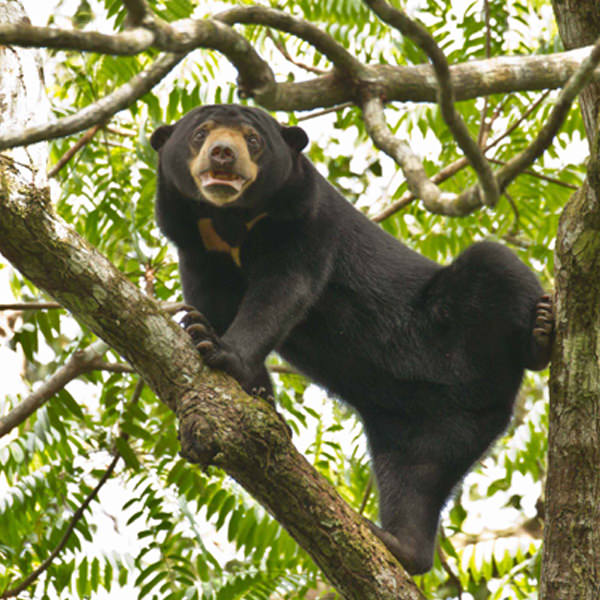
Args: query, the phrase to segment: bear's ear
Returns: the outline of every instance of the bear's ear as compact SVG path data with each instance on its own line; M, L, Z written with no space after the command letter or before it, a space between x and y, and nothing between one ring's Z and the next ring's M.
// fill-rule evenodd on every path
M299 152L306 146L309 140L307 134L301 127L295 126L281 126L281 132L282 136L288 145Z
M150 143L153 149L157 151L161 148L170 136L174 128L174 125L164 125L157 128L153 133L150 138Z

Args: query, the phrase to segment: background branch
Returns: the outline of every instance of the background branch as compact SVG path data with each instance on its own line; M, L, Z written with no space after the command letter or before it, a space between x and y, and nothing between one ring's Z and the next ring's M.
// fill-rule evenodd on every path
M78 151L91 141L102 125L101 124L97 124L84 133L79 140L64 153L56 163L48 172L48 178L55 177L60 171L71 159Z
M3 592L0 596L3 599L17 596L27 589L51 564L52 562L65 546L69 538L85 511L98 494L100 490L112 475L121 456L117 452L112 461L93 490L88 494L71 519L60 541L49 556L32 573L16 586Z
M355 84L332 73L301 82L275 82L271 70L244 37L236 33L222 21L229 19L235 20L236 11L220 13L220 21L176 21L168 25L170 34L157 39L157 34L142 27L111 35L88 31L80 31L24 25L0 24L0 44L68 49L113 54L136 54L152 47L171 52L187 52L196 47L212 48L223 52L244 75L245 93L253 95L268 110L301 111L329 107L355 100L356 93ZM492 59L471 61L449 67L451 83L457 102L491 94L561 88L589 53L583 48L549 55L498 57ZM377 83L381 95L388 101L436 102L438 85L431 65L406 66L371 65L369 74ZM277 28L274 20L261 23L255 13L256 23ZM595 81L600 81L600 70L596 70L593 77Z
M86 372L101 368L116 369L120 372L131 369L125 365L111 365L102 361L102 356L109 348L105 342L98 340L85 349L74 352L65 364L56 370L54 374L37 388L33 393L23 400L8 413L0 418L0 437L6 435L14 428L23 422L71 381Z
M437 187L427 176L423 164L407 143L399 139L391 133L385 119L383 103L379 97L367 97L362 104L364 122L368 133L377 147L392 157L400 166L406 178L409 189L414 196L422 199L425 206L432 210L438 208L440 201L440 191Z
M510 182L521 172L535 161L550 145L564 122L572 104L582 90L591 80L592 74L600 62L600 38L579 68L571 77L559 94L555 104L548 118L535 139L525 150L507 162L505 166L498 170L497 176L501 189L505 189Z
M438 102L445 122L476 173L483 191L483 202L488 206L495 206L499 198L499 189L490 166L480 149L476 141L471 138L466 125L454 106L454 93L449 68L446 57L433 38L424 27L409 18L401 11L390 6L383 0L365 0L366 4L385 22L398 30L418 45L428 56L431 60L438 83Z
M18 130L8 131L0 136L0 150L20 145L29 145L40 141L54 139L72 134L105 121L116 113L126 108L153 88L183 58L185 54L165 54L157 59L148 69L136 75L128 82L110 94L91 104L74 114L44 125Z
M28 310L36 310L59 309L63 308L61 304L54 302L17 302L15 303L8 303L0 304L0 311L9 310L15 310L19 311Z

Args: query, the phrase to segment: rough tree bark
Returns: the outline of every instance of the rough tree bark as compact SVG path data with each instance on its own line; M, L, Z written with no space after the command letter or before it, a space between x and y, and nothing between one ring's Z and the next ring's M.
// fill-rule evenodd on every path
M574 195L566 207L560 221L556 247L557 340L554 350L550 386L550 419L548 469L546 488L544 547L540 596L543 600L597 600L600 596L600 411L600 156L598 120L600 101L600 86L591 83L581 94L580 103L591 151L586 182ZM600 6L596 0L554 0L553 4L561 35L567 48L583 45L600 36Z

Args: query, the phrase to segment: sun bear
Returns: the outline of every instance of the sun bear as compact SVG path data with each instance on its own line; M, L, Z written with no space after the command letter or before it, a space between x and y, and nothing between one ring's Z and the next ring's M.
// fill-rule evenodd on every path
M457 483L507 426L524 369L543 369L549 360L553 331L552 303L530 270L513 253L498 243L476 242L448 266L442 266L414 252L366 218L336 191L301 152L309 140L302 128L281 125L262 110L235 105L208 105L195 108L174 124L158 127L150 141L159 154L156 214L161 231L177 246L184 299L196 309L184 321L207 365L232 374L247 391L261 389L270 395L273 389L263 361L273 349L303 373L354 408L364 425L379 490L381 526L370 526L403 565L414 574L431 568L440 511Z

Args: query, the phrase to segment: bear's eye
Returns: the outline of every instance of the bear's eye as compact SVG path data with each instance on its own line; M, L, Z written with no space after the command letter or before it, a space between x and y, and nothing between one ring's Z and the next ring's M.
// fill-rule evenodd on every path
M192 137L192 141L197 144L201 144L206 138L208 132L206 127L200 127L193 133Z
M246 142L250 151L253 152L257 152L261 147L261 139L257 134L253 133L248 133L250 134L245 135Z

